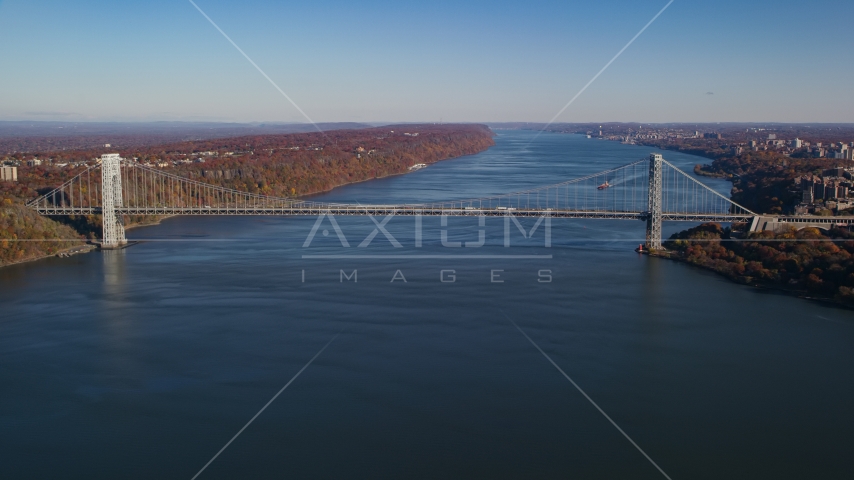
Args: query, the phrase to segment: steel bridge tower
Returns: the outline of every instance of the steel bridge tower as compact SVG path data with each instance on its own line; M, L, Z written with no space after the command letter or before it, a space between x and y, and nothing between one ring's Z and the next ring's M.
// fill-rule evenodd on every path
M662 244L662 167L663 156L659 154L650 154L649 161L648 205L647 216L646 243L646 248L650 250L659 250L663 249Z
M102 248L116 248L127 243L123 226L122 217L116 215L115 207L123 207L121 176L120 166L121 162L120 154L104 154L101 158L102 184L103 239Z

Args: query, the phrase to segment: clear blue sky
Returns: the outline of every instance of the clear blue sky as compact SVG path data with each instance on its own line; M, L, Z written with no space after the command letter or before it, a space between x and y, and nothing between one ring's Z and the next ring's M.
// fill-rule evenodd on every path
M314 121L548 121L666 4L666 0L612 0L576 2L564 0L489 1L437 0L415 2L376 0L342 1L196 0L198 4ZM187 0L153 0L148 2L0 0L0 120L181 120L305 122L304 118L221 36ZM723 121L854 122L854 1L706 1L676 0L557 121Z

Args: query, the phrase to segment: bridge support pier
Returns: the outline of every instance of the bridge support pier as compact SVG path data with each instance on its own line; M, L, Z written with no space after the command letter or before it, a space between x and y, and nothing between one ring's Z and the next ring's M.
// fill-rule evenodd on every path
M662 164L663 157L659 154L650 154L649 167L648 206L647 215L646 244L647 250L659 250L663 249L662 242Z
M123 206L121 175L120 167L121 159L118 154L106 154L101 156L102 186L103 238L101 247L107 249L116 248L127 243L121 216L116 215L115 208Z

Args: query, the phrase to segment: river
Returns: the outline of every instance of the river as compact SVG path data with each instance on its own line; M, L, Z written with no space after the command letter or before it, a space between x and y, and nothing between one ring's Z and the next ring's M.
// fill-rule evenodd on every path
M593 405L593 401L671 478L853 478L854 312L739 285L692 266L633 253L644 234L643 222L554 219L548 248L543 224L527 239L511 223L511 247L504 247L504 220L489 218L481 228L476 218L423 218L420 247L414 218L377 219L389 236L366 217L324 218L238 217L175 217L155 226L128 231L129 238L144 241L124 250L49 259L0 269L0 478L192 478L278 392L282 392L197 478L664 478L661 472ZM655 149L558 134L497 130L496 146L480 154L442 162L410 174L345 186L312 199L388 204L476 197L549 184L643 158ZM665 158L688 172L703 158L663 151ZM700 179L725 194L731 185L721 179ZM565 376L514 326L513 322L563 370ZM442 246L442 229L447 243L469 242L469 248ZM292 383L288 383L328 342L328 346ZM665 223L667 234L690 225Z

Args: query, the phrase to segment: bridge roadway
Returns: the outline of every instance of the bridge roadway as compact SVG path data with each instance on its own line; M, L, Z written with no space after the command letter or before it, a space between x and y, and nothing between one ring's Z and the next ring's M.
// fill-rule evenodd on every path
M511 215L517 217L539 217L548 216L553 218L645 220L649 217L647 212L587 210L568 210L545 208L518 208L506 207L488 208L416 205L362 205L295 203L273 207L253 206L242 207L228 206L223 207L213 206L175 207L169 206L115 207L116 214L129 215L258 215L285 216L315 216L325 214L344 216L386 216L390 215L411 216L474 216L501 217ZM753 215L732 215L662 212L662 221L707 222L752 222ZM41 215L93 215L102 213L101 207L36 206L35 208Z

